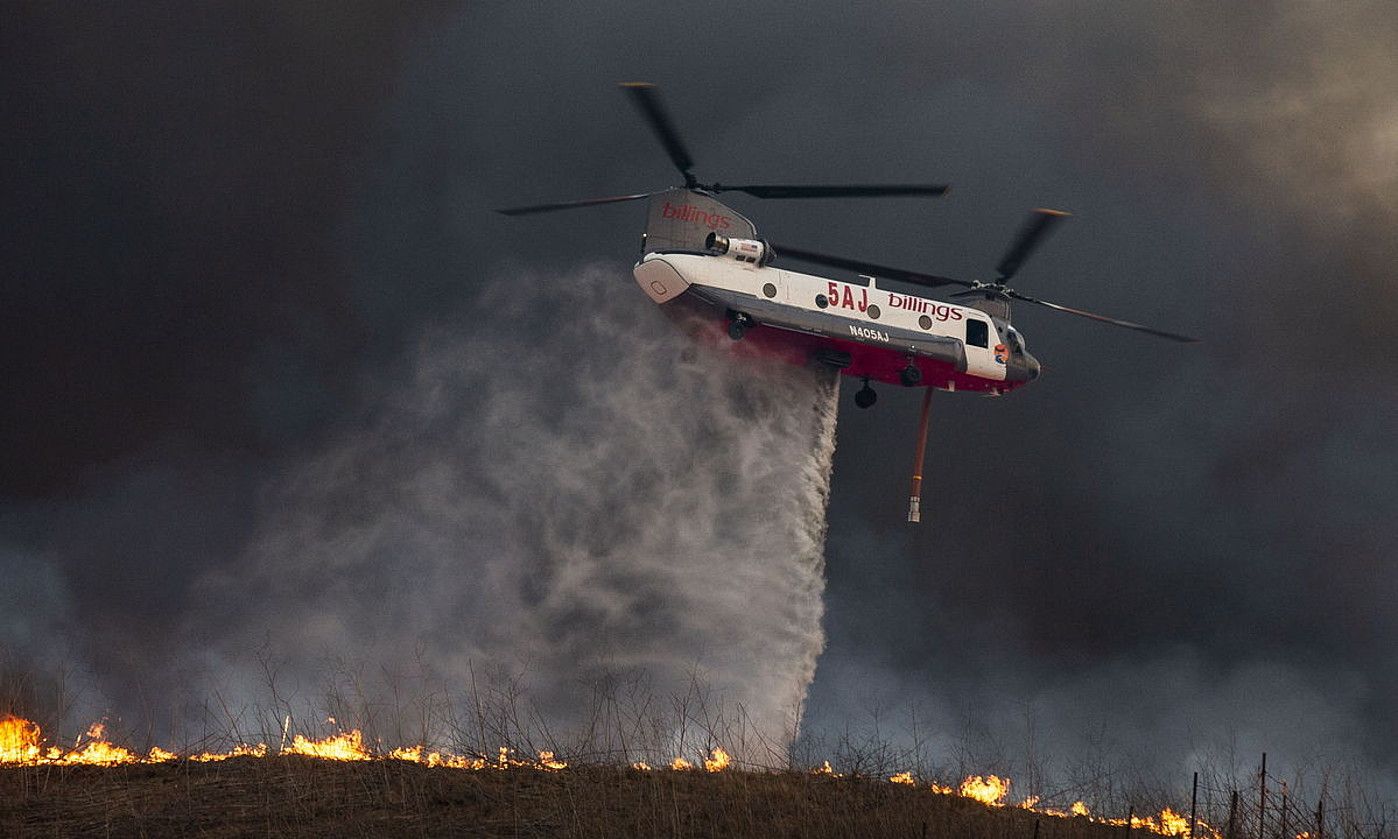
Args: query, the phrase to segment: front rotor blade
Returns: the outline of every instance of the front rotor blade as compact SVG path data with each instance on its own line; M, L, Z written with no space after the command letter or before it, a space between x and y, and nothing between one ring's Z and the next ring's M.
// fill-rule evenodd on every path
M673 162L686 179L686 185L692 185L693 178L690 172L694 164L668 114L665 110L654 85L646 82L627 82L620 85L627 92L662 144Z
M515 216L547 212L638 200L648 198L657 193L642 193L636 194L578 200L573 201L499 209L496 212L509 216Z
M1032 211L1030 217L1022 227L996 268L1002 282L1014 276L1033 249L1038 246L1056 223L1071 214L1062 211L1040 208Z
M755 185L737 186L715 185L714 191L739 191L764 199L900 196L939 196L948 192L949 186L944 184L892 184L888 185Z
M1175 341L1189 343L1198 343L1200 339L1157 329L1132 322L1109 317L1094 313L1030 297L1014 291L1007 291L1008 296L1018 300L1039 305L1105 323L1131 329Z
M787 257L798 260L856 272L862 274L929 287L956 285L970 287L974 284L967 281L899 269L868 262L823 254L779 245L775 245L772 249L775 255L780 258Z

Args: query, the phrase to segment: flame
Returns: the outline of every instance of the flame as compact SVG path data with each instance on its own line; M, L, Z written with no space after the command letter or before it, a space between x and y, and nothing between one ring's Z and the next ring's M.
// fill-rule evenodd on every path
M981 776L967 776L957 789L933 783L930 788L934 793L955 794L978 801L989 806L1002 806L1010 787L1010 780L995 775ZM1144 830L1158 835L1179 837L1189 835L1189 819L1166 806L1158 815L1131 816L1130 823L1131 828ZM1037 796L1029 796L1016 806L1042 814L1063 818L1083 817L1098 823L1125 827L1128 819L1093 817L1087 805L1081 801L1074 801L1067 812L1039 806L1041 799ZM1219 839L1220 833L1200 819L1195 830L1195 836ZM892 783L912 784L911 773L901 772L889 778Z
M1189 819L1175 812L1171 808L1167 807L1162 810L1157 818L1158 832L1168 836L1185 836L1189 831Z
M8 715L0 719L0 763L24 763L36 761L40 754L41 732L39 726L25 719Z
M960 785L959 794L964 797L971 798L989 806L1002 806L1003 802L1009 791L1009 781L994 775L990 775L983 777L978 775L966 778Z
M1075 801L1067 811L1049 807L1039 807L1036 802L1034 806L1030 807L1034 812L1061 818L1086 817L1091 819L1090 812L1086 805L1081 801Z
M1157 815L1131 816L1130 827L1134 829L1142 829L1158 835L1179 837L1190 835L1189 819L1167 807ZM1198 837L1212 837L1212 839L1221 839L1220 834L1217 830L1202 820L1198 820L1194 835ZM1117 826L1127 826L1127 818L1092 818L1097 822Z
M127 749L113 744L105 739L105 724L95 722L75 744L75 750L65 754L60 754L57 749L50 749L47 755L48 759L68 764L99 765L108 766L141 762L141 757ZM76 748L84 737L89 741L80 751Z
M45 747L40 727L31 721L11 715L0 717L0 764L116 765L142 763L164 763L182 759L177 752L155 746L143 755L113 744L106 739L106 725L100 722L92 724L68 752L55 746ZM239 757L264 758L272 754L296 755L328 760L365 761L380 757L364 746L362 733L358 729L317 740L297 734L290 745L276 752L264 744L240 744L225 752L203 752L190 754L182 758L193 762L217 762ZM569 766L549 751L540 751L536 761L522 761L510 757L510 749L501 747L496 761L431 751L420 745L395 749L382 757L456 769L529 768L547 771L561 771Z
M345 761L371 760L372 755L364 749L361 732L356 729L319 740L311 740L300 734L296 735L291 745L282 750L282 754L297 755Z
M556 760L553 752L549 751L539 751L539 759L536 767L542 769L550 771L559 771L567 768L568 764L562 761Z
M417 746L396 748L389 753L388 758L393 759L423 764L430 767L449 766L461 762L460 768L483 768L485 762L481 759L468 759L450 755L444 755L436 750L428 751L422 744Z
M485 759L454 755L439 755L435 752L428 755L428 766L442 766L447 768L480 770L486 767ZM433 763L434 755L439 762Z
M489 764L484 758L447 754L436 751L425 751L422 746L417 746L410 749L395 749L388 757L420 763L432 768L441 767L454 769L479 770L486 768Z
M1142 827L1160 835L1181 837L1190 835L1190 826L1188 818L1166 806L1157 816L1140 817L1133 819L1133 827ZM1193 835L1199 837L1209 837L1220 839L1220 832L1203 820L1196 820L1197 822Z
M82 750L68 753L60 759L62 763L77 764L104 765L108 766L141 762L141 758L133 752L104 740L95 740L88 743Z
M422 764L431 767L441 767L478 770L488 768L532 768L547 771L559 771L567 768L569 764L558 759L554 752L545 750L539 752L537 761L523 761L510 756L511 749L504 747L499 748L495 759L489 762L482 758L448 754L433 750L429 752L423 744L409 747L398 747L387 753L386 758ZM374 755L365 751L366 759L373 759Z
M425 745L396 748L386 753L366 749L359 729L316 740L297 734L290 745L275 753L265 744L239 744L227 752L190 754L183 759L195 762L216 762L238 757L264 758L272 754L296 755L327 760L358 761L393 759L437 767L474 770L523 768L541 771L563 771L569 767L550 751L540 751L535 761L511 757L512 750L502 746L493 760L427 750ZM155 746L145 756L108 742L104 723L95 723L75 743L71 751L44 744L41 729L36 723L13 715L0 716L0 764L117 765L140 763L164 763L181 759L178 753ZM966 777L957 788L930 783L930 792L973 799L989 806L1005 806L1011 780L994 775ZM1167 806L1154 816L1131 816L1130 826L1164 836L1185 836L1189 833L1189 820ZM1067 812L1039 806L1039 796L1028 796L1018 806L1038 813L1062 818L1081 817L1105 825L1125 826L1128 819L1095 817L1083 801L1074 801ZM702 764L707 772L720 772L732 766L732 758L722 747L715 747ZM917 786L912 772L902 771L888 777L890 783ZM1220 833L1204 821L1197 822L1196 836L1219 839ZM669 763L670 770L694 770L696 765L679 756ZM812 774L839 777L827 759L821 766L810 770ZM649 771L653 768L643 761L630 764L633 770ZM1298 833L1295 839L1311 839L1310 833Z
M260 743L256 745L240 744L228 752L216 753L206 752L189 756L188 760L195 762L216 762L238 757L265 758L270 750L265 744Z
M531 764L524 761L518 761L510 756L510 752L514 751L513 748L500 747L499 755L495 759L495 769L508 769L512 766L527 766Z
M441 757L435 753L428 753L428 760L424 760L424 747L420 745L411 747L402 747L396 748L389 753L388 757L391 759L401 760L411 762L428 762L431 756L435 755L439 758Z

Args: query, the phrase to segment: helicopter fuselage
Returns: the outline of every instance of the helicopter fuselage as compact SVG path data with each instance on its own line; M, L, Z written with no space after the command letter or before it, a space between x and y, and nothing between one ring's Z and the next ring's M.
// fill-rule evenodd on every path
M704 184L693 172L695 164L651 83L631 82L621 84L683 178L684 185L662 190L506 208L500 213L517 216L645 200L649 203L640 261L634 267L634 277L647 296L699 338L706 333L742 352L751 349L799 365L820 364L866 381L853 397L857 408L872 408L878 397L870 381L923 387L918 440L909 494L908 521L920 521L922 474L933 388L1002 395L1038 378L1041 368L1009 321L1012 300L1180 342L1196 342L1191 337L1032 297L1008 286L1026 260L1067 213L1053 209L1034 209L997 264L993 280L967 280L940 276L784 245L782 250L792 260L865 275L864 285L770 267L774 254L750 220L718 199L719 193L738 192L760 199L937 196L946 193L946 184ZM955 296L973 300L964 306L882 289L870 274L921 288L963 287Z
M850 376L879 382L1002 395L1037 378L1040 364L1024 350L1023 338L1010 325L978 309L880 288L872 277L865 286L764 265L764 243L737 239L724 243L727 252L661 251L647 253L633 270L640 288L666 311L700 318L714 325L714 335L725 322L744 345L795 364L821 363Z

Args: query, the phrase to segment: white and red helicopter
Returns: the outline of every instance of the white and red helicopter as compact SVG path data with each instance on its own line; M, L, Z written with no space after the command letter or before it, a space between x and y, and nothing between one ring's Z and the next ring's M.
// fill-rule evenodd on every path
M871 408L877 398L870 381L925 388L907 520L920 521L920 493L931 393L935 389L1001 396L1038 378L1041 366L1011 322L1010 300L1021 301L1180 342L1194 342L1198 339L1026 296L1006 285L1065 212L1035 209L997 265L995 280L967 281L785 246L776 248L758 236L753 222L715 198L719 192L738 191L760 198L939 196L949 188L941 184L835 185L728 185L699 183L692 171L694 163L650 83L622 84L685 179L684 186L659 191L503 209L498 212L513 216L648 199L649 210L642 257L632 271L642 290L669 314L712 324L758 352L801 365L818 364L863 381L854 398L858 408ZM864 282L854 283L773 267L776 257L856 272ZM879 279L921 287L961 286L951 297L965 302L945 302L878 286Z

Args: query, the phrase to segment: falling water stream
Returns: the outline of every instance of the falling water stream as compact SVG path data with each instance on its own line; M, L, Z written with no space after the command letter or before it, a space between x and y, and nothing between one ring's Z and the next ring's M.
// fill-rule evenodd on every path
M386 708L383 673L410 673L450 689L489 685L497 698L508 695L517 715L556 734L596 723L598 686L630 686L616 716L663 708L678 717L660 739L722 737L747 760L766 761L793 733L822 647L825 518L835 437L836 383L817 371L730 356L731 347L697 345L642 297L616 268L606 265L563 276L499 277L468 317L423 337L404 376L375 400L383 409L304 461L267 493L254 546L233 569L206 580L201 592L210 605L194 632L215 639L211 671L243 673L224 684L265 682L265 656L276 660L278 678L309 698L328 658L355 670L355 690Z

